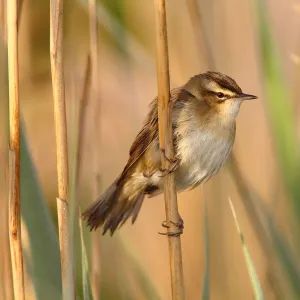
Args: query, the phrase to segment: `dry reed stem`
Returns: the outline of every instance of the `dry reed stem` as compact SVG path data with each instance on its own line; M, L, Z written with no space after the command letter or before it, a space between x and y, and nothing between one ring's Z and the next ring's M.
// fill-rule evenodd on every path
M72 257L69 247L68 197L69 185L67 135L66 110L65 105L65 98L64 77L62 48L63 34L63 0L50 0L50 55L54 105L55 126L56 136L57 167L58 185L58 189L57 208L60 246L61 264L62 279L63 295L63 299L75 299Z
M94 125L95 133L99 131L98 123L100 110L100 103L98 99L98 80L99 82L98 73L98 28L96 14L96 0L89 0L89 6L90 38L90 48L91 64L92 68L91 73L91 101L94 106ZM98 197L98 159L99 148L98 150L99 143L96 143L94 149L94 158L93 156L94 162L94 174L93 182L94 180L93 193L94 198ZM99 138L96 140L99 141Z
M90 48L91 64L92 68L91 73L91 101L94 106L94 126L95 132L99 131L98 122L100 110L100 103L98 99L98 80L99 82L98 73L98 27L96 13L96 0L89 0L89 14L90 36ZM93 194L94 200L98 195L98 158L99 148L98 150L99 142L99 138L98 138L94 148L94 162Z
M7 39L7 29L6 31L7 25L7 18L6 20L7 14L6 1L4 0L0 0L0 29L1 39L3 39L3 43L5 41L6 43Z
M77 155L77 168L76 175L75 188L78 189L79 187L79 178L81 173L82 163L83 140L84 134L84 130L86 122L87 110L88 103L91 84L91 59L89 54L88 56L85 71L82 94L79 105L78 128L78 133L77 148L78 146ZM85 273L89 271L84 269L88 262L83 263L82 259L82 278L84 283L83 288L84 299L89 299L88 281L86 283ZM80 235L82 243L81 242L81 247L84 247L83 240L82 218L81 207L79 207L79 225ZM82 250L82 256L85 251ZM93 299L100 299L99 297Z
M81 257L82 273L83 293L83 298L84 300L88 300L90 299L89 294L89 281L87 277L88 271L88 262L84 240L83 232L82 217L81 218L82 214L81 208L80 206L78 211L79 213L78 223L79 223L80 238L81 242ZM101 299L99 298L94 298L97 299Z
M93 80L97 81L97 76L98 76L97 72L98 62L98 37L97 39L98 33L98 29L96 13L96 0L89 0L89 16L90 36L90 48L91 58L93 69L92 76ZM97 82L93 82L94 84Z
M0 275L3 279L0 285L0 299L12 299L13 297L11 261L10 256L10 249L8 223L9 217L7 207L8 203L7 198L9 194L7 185L8 179L8 152L5 143L0 145L0 163L3 167L2 176L0 174L0 214L1 226L0 240L4 243L4 247L2 248L0 266L1 273ZM4 0L0 0L0 37L1 41L0 54L0 65L5 66L0 73L0 83L1 85L0 96L3 101L0 101L0 108L2 123L6 123L9 119L7 112L8 108L8 104L6 101L6 79L8 75L7 72L7 49L3 46L7 42L6 37L6 16L7 14L5 2ZM6 126L1 126L0 131L1 141L8 141L8 131Z
M202 20L198 2L198 0L186 0L187 4L188 12L190 17L196 45L198 49L198 53L202 53L205 52L205 56L207 60L207 64L209 68L215 69L216 68L215 61L214 61L212 48L210 44L208 36L204 27L203 20Z
M8 203L7 198L9 193L8 192L7 181L8 183L8 173L9 167L7 162L8 160L8 154L5 150L5 153L0 153L0 155L3 155L3 162L1 157L0 165L5 166L4 177L2 184L0 184L0 202L1 208L0 206L1 211L0 215L1 221L1 233L0 238L3 243L1 254L1 263L0 261L1 271L0 278L3 278L1 285L3 295L1 299L13 299L13 292L12 269L10 255L10 249L8 223L9 216L8 215L7 205ZM7 141L8 132L6 126L4 126L5 132L3 135L6 141Z
M165 155L162 153L161 158L163 168L170 168L169 163L165 156L169 157L170 158L174 157L172 124L171 115L172 109L170 99L169 65L168 56L167 30L165 0L154 0L155 7L156 27L157 61L158 98L159 136L160 148L165 150ZM170 266L171 275L172 299L180 300L184 298L184 284L182 264L181 244L181 240L180 236L168 236L169 244ZM179 229L172 223L177 223L181 220L178 211L176 188L174 177L174 173L170 173L165 177L164 190L166 213L166 219L169 226L168 232L174 232Z
M25 0L18 0L17 4L18 6L18 13L17 17L18 19L17 21L18 31L20 27L21 14L24 1Z
M10 170L9 178L10 182L9 187L9 223L11 259L12 265L13 281L14 295L15 299L20 300L24 299L24 280L23 261L21 237L20 192L20 124L19 101L19 81L18 58L18 5L17 0L11 0L7 2L7 32L8 54L9 97L9 112L10 134L9 172Z
M91 102L94 107L94 129L97 134L98 138L96 143L94 143L93 160L93 166L94 166L92 182L93 183L92 190L92 194L94 199L98 198L99 186L99 170L98 168L99 164L98 160L100 133L99 126L100 106L100 102L98 92L98 79L99 81L98 72L98 27L96 11L96 0L89 0L89 16L90 38L90 49L92 69L91 80L92 93L91 94ZM91 274L92 290L94 299L100 299L100 244L99 235L95 232L92 236L92 262Z
M79 182L79 178L81 173L82 163L83 140L85 124L86 122L87 109L89 97L91 78L91 62L90 55L88 55L85 71L82 94L79 105L78 127L78 138L77 143L78 147L77 154L77 167L76 176L75 187L77 187Z

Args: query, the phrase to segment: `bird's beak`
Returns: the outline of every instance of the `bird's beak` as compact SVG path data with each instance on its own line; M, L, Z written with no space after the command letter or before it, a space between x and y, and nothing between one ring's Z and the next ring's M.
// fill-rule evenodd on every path
M252 95L248 94L247 94L241 93L243 94L240 94L236 97L244 101L245 100L250 100L257 99L257 96Z

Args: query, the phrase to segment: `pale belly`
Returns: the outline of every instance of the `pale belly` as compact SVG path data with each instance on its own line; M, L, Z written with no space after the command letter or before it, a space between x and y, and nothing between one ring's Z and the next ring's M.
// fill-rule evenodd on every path
M229 155L232 149L233 139L227 138L218 138L205 132L197 131L193 131L180 139L177 150L177 155L180 159L180 165L175 174L176 176L176 186L178 191L189 189L195 187L200 184L203 183L218 172L225 162Z

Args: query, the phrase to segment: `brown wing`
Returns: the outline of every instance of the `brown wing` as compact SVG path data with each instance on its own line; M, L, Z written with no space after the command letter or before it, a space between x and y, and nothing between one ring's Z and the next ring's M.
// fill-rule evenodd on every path
M128 171L138 160L144 153L148 148L152 141L158 137L158 121L157 102L157 98L152 101L150 105L150 110L143 128L138 134L130 149L129 156L130 156L128 161L118 181L118 183L122 181L126 175Z
M137 136L130 149L129 155L130 155L129 159L118 181L118 183L122 182L130 168L132 167L145 152L153 141L158 138L158 99L156 98L150 103L150 110L148 115L144 126ZM171 102L175 103L175 102L179 104L178 98L181 88L176 88L171 91Z

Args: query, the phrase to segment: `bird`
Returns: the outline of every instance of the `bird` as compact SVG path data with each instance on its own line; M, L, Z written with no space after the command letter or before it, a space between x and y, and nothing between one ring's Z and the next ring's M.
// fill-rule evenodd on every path
M190 190L206 182L219 171L226 161L232 149L236 133L236 118L239 112L241 104L246 100L256 99L256 96L243 93L235 80L224 74L212 70L192 76L183 86L175 88L170 91L171 116L174 151L174 159L168 158L171 163L169 170L162 170L161 165L161 149L159 143L158 114L158 97L149 104L149 111L143 126L133 142L129 152L129 158L122 172L100 197L82 214L91 231L103 226L103 235L109 232L112 236L130 217L133 225L137 218L145 197L151 198L160 194L164 191L164 176L170 172L174 172L176 187L177 192ZM179 227L183 228L183 220L182 221Z

